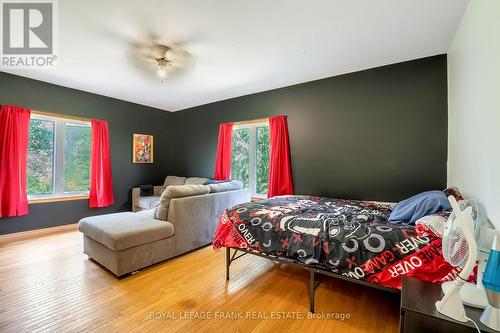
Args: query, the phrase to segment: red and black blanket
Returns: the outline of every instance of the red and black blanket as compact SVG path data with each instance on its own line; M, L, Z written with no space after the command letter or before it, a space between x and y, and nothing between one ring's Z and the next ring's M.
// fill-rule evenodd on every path
M426 281L441 282L453 279L458 270L446 262L442 256L441 239L429 229L405 224L391 225L387 220L393 206L389 203L336 199L308 196L284 196L265 200L238 205L223 212L219 220L219 224L214 237L213 246L216 250L223 247L243 248L278 257L287 258L306 265L316 266L343 275L394 288L401 288L401 275L412 276Z

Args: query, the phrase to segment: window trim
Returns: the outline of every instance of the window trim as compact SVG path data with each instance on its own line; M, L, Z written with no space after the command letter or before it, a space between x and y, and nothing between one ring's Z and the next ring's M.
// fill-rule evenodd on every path
M248 187L251 191L251 197L255 199L262 199L267 198L267 194L257 193L257 132L257 128L262 127L269 127L269 122L264 120L260 121L252 121L240 123L233 125L233 131L241 129L250 129L249 160L249 187Z
M40 203L89 199L89 191L76 191L64 192L64 140L66 136L66 129L67 125L91 127L91 122L85 120L75 119L63 116L59 116L48 114L32 112L31 119L36 120L54 121L54 147L53 156L52 179L52 183L53 193L47 194L28 194L28 203Z
M31 196L28 200L28 204L48 203L53 202L73 201L80 200L84 200L89 199L89 194L82 194L80 195L72 195L54 196L50 196L42 197L41 195L36 197Z

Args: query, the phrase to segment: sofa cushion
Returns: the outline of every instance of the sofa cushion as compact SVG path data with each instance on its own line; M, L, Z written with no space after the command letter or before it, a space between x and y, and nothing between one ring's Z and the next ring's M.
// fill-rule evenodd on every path
M198 177L191 177L186 179L185 185L205 185L205 183L209 180L208 178Z
M149 209L156 208L159 204L160 200L160 196L145 196L147 197L142 197L138 198L137 203L136 205L141 208L144 209Z
M210 192L213 193L224 192L228 191L239 190L243 188L243 183L240 181L236 180L232 180L232 181L214 184L212 184L206 185L210 188Z
M82 219L78 224L78 228L82 233L100 243L113 250L118 251L124 250L132 247L149 243L159 240L171 237L174 233L174 227L170 222L160 221L149 217L143 214L139 214L128 212L118 213L95 216Z
M156 209L155 217L160 220L166 221L168 216L168 211L171 199L191 196L200 195L206 194L210 192L210 187L203 185L180 185L178 186L168 186L161 196L159 205Z
M165 188L172 185L184 185L186 181L187 178L185 177L171 176L167 176L165 180L164 185Z
M155 219L155 213L156 209L147 209L149 210L144 210L136 212L136 214L141 214L139 215L144 216Z

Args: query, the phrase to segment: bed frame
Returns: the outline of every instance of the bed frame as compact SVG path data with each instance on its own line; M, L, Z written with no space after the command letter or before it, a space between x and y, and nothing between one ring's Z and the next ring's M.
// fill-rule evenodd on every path
M247 249L226 247L226 280L230 281L230 266L232 262L247 254L250 254L269 259L280 263L284 263L310 271L310 276L308 289L309 295L309 312L314 313L315 311L315 291L322 279L317 279L316 275L319 274L333 277L339 279L359 284L378 289L388 292L397 294L401 293L399 289L392 288L375 284L365 281L352 278L331 272L325 269L323 269L296 262L288 258L272 256L266 254L253 251ZM235 251L231 255L231 249ZM242 252L239 255L238 252Z

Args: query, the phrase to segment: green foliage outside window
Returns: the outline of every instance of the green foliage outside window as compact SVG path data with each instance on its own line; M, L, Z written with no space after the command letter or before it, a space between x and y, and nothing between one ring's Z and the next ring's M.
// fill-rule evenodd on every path
M243 183L245 188L252 187L253 194L266 195L268 190L268 184L270 152L270 135L269 126L262 126L239 128L233 130L232 149L232 159L231 178L239 180ZM251 177L255 184L250 184ZM250 164L254 165L251 170ZM250 172L255 173L250 176ZM256 142L251 142L252 139Z
M241 129L237 129L233 131L232 146L232 159L231 178L239 180L243 183L245 188L249 188L249 181L250 141L250 128L243 128Z
M54 134L55 124L51 121L32 119L30 123L29 143L28 154L28 166L27 189L27 194L47 194L53 192L53 163L54 141Z
M57 192L84 192L89 190L90 178L90 158L91 130L89 126L85 126L73 124L68 124L63 121L56 120L36 119L30 120L29 146L28 150L27 187L27 193L30 195L61 194ZM54 188L54 176L56 180L63 180L62 189ZM56 160L63 158L62 164L63 168L60 172L56 166ZM60 126L64 126L63 137L56 139L56 132L59 133ZM63 149L55 148L61 143ZM58 153L62 153L62 156L57 156L56 149Z
M256 159L256 192L259 194L267 194L268 188L269 165L270 153L270 131L268 126L264 127L256 127L256 152L257 150Z
M65 148L64 155L64 192L79 191L88 191L90 182L90 156L91 134L91 127L81 126L66 125L65 140L64 144Z

